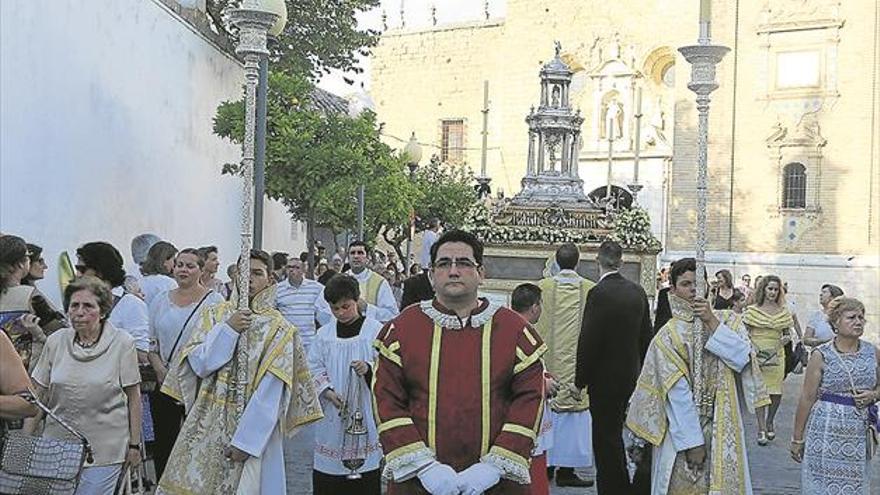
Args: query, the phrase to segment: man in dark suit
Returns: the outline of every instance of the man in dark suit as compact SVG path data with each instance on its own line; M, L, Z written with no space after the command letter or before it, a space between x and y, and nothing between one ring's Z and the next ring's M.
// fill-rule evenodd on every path
M405 280L403 286L403 291L401 303L401 310L412 304L427 300L433 299L434 295L434 290L427 272L422 272Z
M618 271L622 264L622 247L614 241L605 241L600 246L597 258L600 271L600 281L587 296L578 346L575 386L588 388L593 422L593 447L597 470L597 487L600 495L630 494L634 492L628 476L622 433L627 403L634 389L647 350L653 335L648 301L644 290L638 285L624 278Z

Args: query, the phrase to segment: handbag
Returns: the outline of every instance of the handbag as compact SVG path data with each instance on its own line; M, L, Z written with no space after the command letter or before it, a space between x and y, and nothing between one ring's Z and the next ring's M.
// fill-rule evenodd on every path
M791 346L790 342L786 347L785 374L792 373L797 374L801 374L807 358L807 352L802 342L799 342L790 349Z
M4 429L0 436L0 493L15 495L62 495L73 494L77 487L85 461L93 462L92 450L87 439L56 415L28 391L18 395L38 407L79 440L75 441L33 436Z

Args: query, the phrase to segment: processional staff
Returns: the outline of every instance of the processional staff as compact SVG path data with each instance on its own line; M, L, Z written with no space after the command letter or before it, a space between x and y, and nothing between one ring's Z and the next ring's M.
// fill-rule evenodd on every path
M707 198L708 173L707 166L709 94L719 87L715 79L716 66L730 49L726 47L711 44L710 30L711 16L711 0L701 0L698 45L682 46L679 50L692 67L691 80L688 84L688 88L695 92L698 113L697 160L697 188L696 277L696 288L698 297L706 297L705 263ZM694 399L699 408L705 404L703 396L704 382L702 374L702 353L705 343L705 337L701 320L695 317L692 347L694 355L692 383Z
M241 167L242 175L240 252L237 277L238 297L238 310L249 310L249 292L250 256L252 245L252 229L254 214L253 192L254 188L254 161L256 118L256 93L259 76L259 65L261 57L268 56L267 41L267 33L279 19L279 14L267 11L261 0L243 0L240 8L228 10L230 24L238 29L238 41L234 52L244 60L245 83L245 123ZM239 419L244 411L248 378L247 331L239 336L234 359L235 378L232 388L235 395L236 415Z

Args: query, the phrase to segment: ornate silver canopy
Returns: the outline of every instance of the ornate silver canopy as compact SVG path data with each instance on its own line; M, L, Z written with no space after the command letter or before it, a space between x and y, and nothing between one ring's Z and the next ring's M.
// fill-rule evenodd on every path
M529 127L527 170L522 182L522 189L512 200L513 204L570 203L591 204L583 190L583 182L579 177L577 169L580 131L583 120L579 110L573 111L569 98L573 70L561 59L561 45L556 41L555 56L540 71L541 86L540 101L536 111L533 106L525 120Z

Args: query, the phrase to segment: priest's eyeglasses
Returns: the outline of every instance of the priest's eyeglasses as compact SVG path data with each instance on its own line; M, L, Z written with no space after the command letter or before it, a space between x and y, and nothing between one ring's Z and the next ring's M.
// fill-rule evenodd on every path
M444 270L442 271L450 270L453 266L457 266L461 270L473 270L479 266L476 262L468 258L457 258L453 259L447 258L440 258L435 261L433 265L435 270Z

